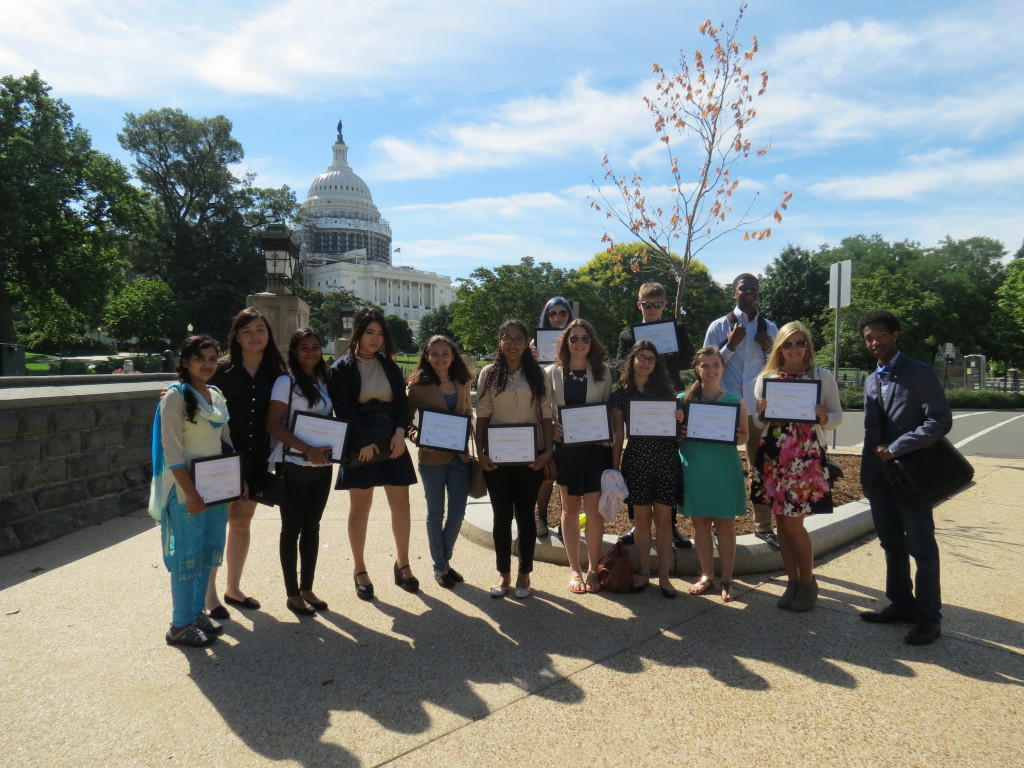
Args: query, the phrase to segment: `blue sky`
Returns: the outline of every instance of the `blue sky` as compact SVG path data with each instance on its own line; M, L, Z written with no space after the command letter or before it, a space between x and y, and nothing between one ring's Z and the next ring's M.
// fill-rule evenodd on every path
M337 120L343 118L350 162L393 227L396 262L457 277L528 256L568 268L580 266L601 249L605 220L587 206L592 180L602 180L601 157L607 152L620 172L640 172L650 183L665 182L665 163L641 97L653 90L652 61L668 66L707 42L696 30L703 19L732 22L739 4L718 1L540 2L433 0L225 2L4 0L0 33L0 74L24 75L36 68L92 136L95 147L130 162L115 140L125 113L175 106L195 116L226 115L247 152L241 170L255 172L259 186L290 185L302 202L311 181L329 165ZM770 81L750 138L773 144L769 154L740 168L739 203L757 191L766 203L792 190L790 210L766 243L744 243L739 234L721 237L700 257L723 282L742 271L760 272L788 242L810 248L861 233L933 245L944 237L994 236L1013 253L1024 237L1021 209L1024 173L1024 5L1016 0L972 0L824 3L817 0L751 0L740 36L757 35L761 47L754 68L769 70Z

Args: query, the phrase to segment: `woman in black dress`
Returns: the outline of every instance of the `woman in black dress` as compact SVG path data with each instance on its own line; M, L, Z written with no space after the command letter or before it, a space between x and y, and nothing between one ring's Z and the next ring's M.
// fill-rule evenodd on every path
M228 353L219 360L217 372L209 382L219 388L225 397L230 415L229 426L234 447L242 455L244 478L250 489L250 497L258 497L268 478L269 437L265 427L272 388L278 377L286 372L285 364L275 343L270 325L257 308L249 307L234 316L228 338ZM242 591L240 581L250 544L250 528L257 501L250 499L231 502L228 508L228 528L225 558L228 570L223 602L247 609L259 609L260 602ZM220 601L216 587L217 567L211 570L206 599L206 607L212 617L221 620L228 618L230 614Z
M333 362L328 388L337 417L349 423L349 463L339 473L336 488L350 491L348 531L354 564L354 579L357 596L365 600L373 599L374 589L366 570L364 551L368 519L375 488L383 486L391 512L392 528L398 558L393 566L395 584L410 592L416 592L420 584L409 568L410 513L409 487L418 481L406 446L406 435L410 425L405 382L401 371L394 359L395 345L382 311L372 307L359 307L354 316L354 326L347 354Z

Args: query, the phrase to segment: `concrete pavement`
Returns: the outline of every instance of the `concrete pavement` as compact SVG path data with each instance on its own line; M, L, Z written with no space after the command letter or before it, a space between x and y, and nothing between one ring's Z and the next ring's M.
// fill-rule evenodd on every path
M346 534L347 498L333 492L323 526L317 591L332 607L315 619L299 619L286 610L276 549L279 524L275 510L259 506L244 586L264 602L262 611L233 611L224 637L209 649L183 651L162 642L170 611L168 576L161 562L157 529L145 513L113 520L0 560L0 764L7 766L130 766L215 764L229 766L537 766L583 764L722 766L1024 766L1024 613L1020 511L1024 487L1024 460L975 458L976 484L936 510L946 604L943 637L933 646L911 647L901 641L906 627L867 625L856 612L883 604L883 554L873 537L864 537L819 560L820 601L816 610L802 615L774 608L783 580L776 574L740 576L740 598L727 606L715 597L664 599L653 588L640 595L571 595L563 566L539 563L533 575L536 595L525 601L491 599L486 591L495 578L493 552L463 537L452 560L468 581L451 592L438 588L430 576L421 488L413 487L413 567L424 589L409 595L390 583L394 552L384 495L379 493L371 516L367 563L379 597L370 604L355 599Z

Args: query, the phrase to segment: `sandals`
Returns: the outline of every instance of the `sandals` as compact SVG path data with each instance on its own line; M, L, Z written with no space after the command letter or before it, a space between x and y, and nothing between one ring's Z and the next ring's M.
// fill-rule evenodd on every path
M588 571L586 578L585 587L587 593L596 593L601 591L601 586L598 575L595 571Z
M570 592L577 594L585 593L587 590L587 585L583 580L580 574L574 571L569 583L568 588Z
M736 599L732 590L733 584L732 580L722 580L720 583L721 591L721 595L723 602L730 602Z
M714 579L706 576L701 576L700 580L690 586L688 591L692 595L703 595L715 587Z

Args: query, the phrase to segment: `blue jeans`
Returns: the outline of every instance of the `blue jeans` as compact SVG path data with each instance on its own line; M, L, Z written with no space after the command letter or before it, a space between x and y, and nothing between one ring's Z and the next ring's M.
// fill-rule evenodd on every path
M464 520L470 476L469 465L456 455L447 464L439 465L418 464L418 468L423 485L427 509L426 525L429 547L435 572L445 572L448 568L448 562L452 556L453 548ZM447 488L448 499L447 519L445 517L445 492Z
M934 533L933 509L909 508L904 504L897 491L887 483L879 482L865 485L874 524L886 560L886 596L897 610L916 614L920 621L939 623L941 619L941 607L939 553ZM916 576L912 583L910 572L910 557L915 558Z

